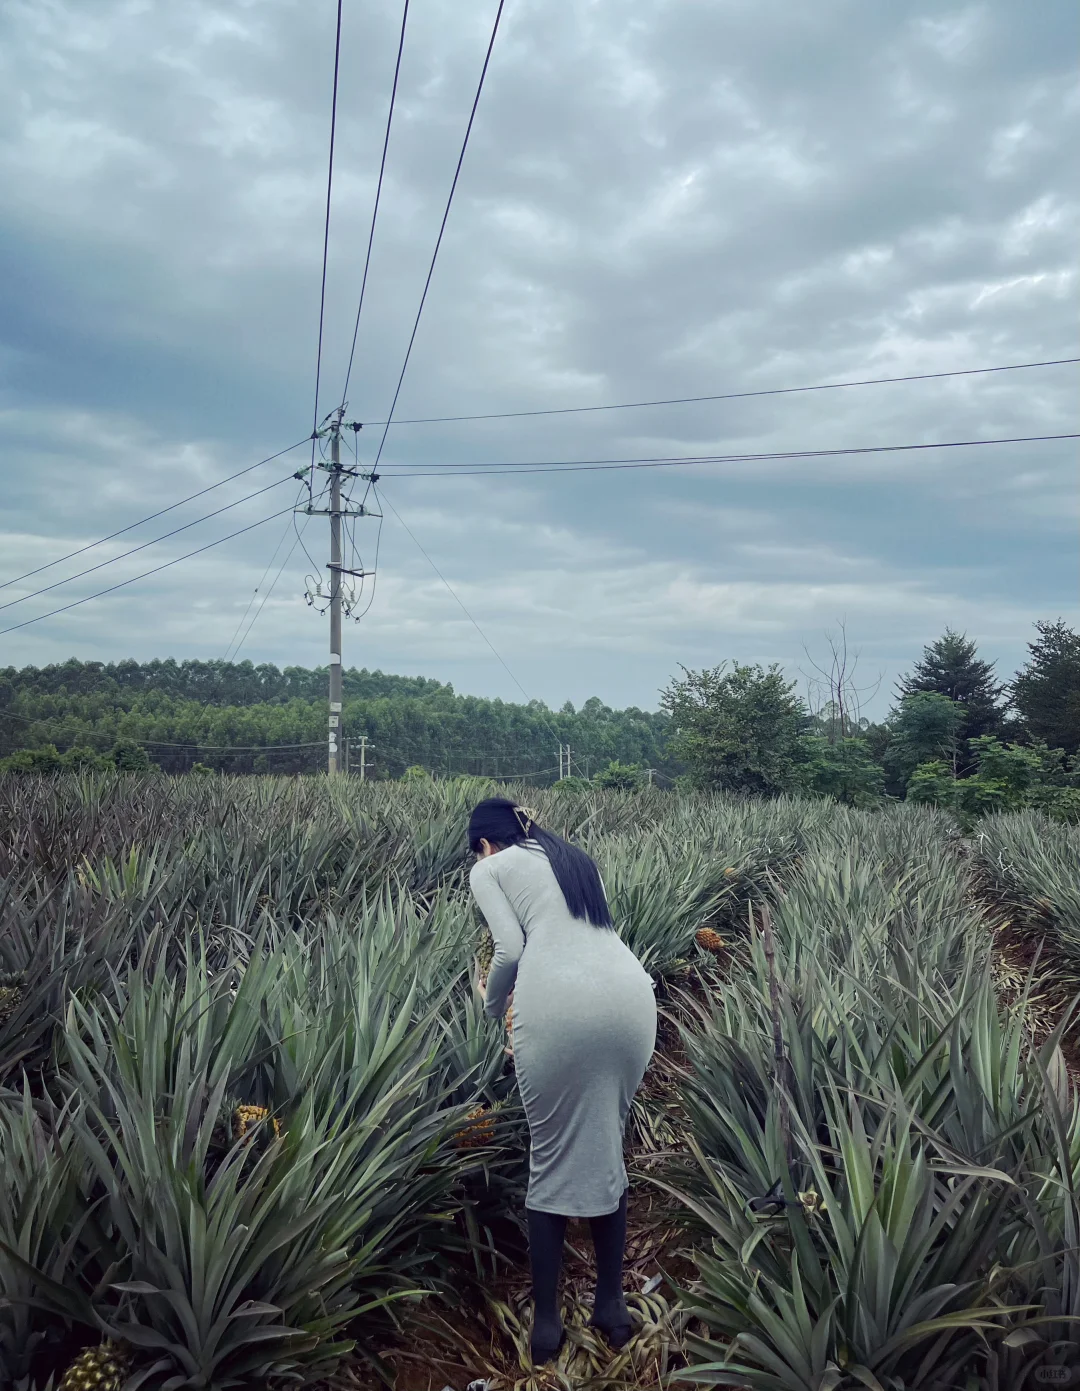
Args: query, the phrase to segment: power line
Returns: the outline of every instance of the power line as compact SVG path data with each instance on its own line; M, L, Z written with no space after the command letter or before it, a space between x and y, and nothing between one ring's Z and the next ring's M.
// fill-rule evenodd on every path
M480 626L434 561L404 520L385 493L381 500L389 506L395 517L420 551L448 591L525 698L528 703L531 698L507 664L495 648Z
M556 473L666 467L716 463L762 462L932 450L981 447L995 445L1071 440L1080 438L1080 433L1063 433L1026 437L1008 437L980 440L943 441L939 442L794 451L716 455L663 456L606 460L528 461L517 464L502 464L458 466L448 465L436 469L420 470L404 467L383 476L396 478L429 477L492 476L503 474Z
M395 517L414 543L455 601L465 614L482 639L522 694L528 704L532 704L532 698L525 689L434 561L404 520L391 501L385 495L379 500L389 506ZM561 733L544 711L541 716L551 733L561 740Z
M283 573L287 567L296 549L298 542L298 537L293 542L270 586L263 597L243 636L233 652L232 658L234 662L240 650L249 638L252 631Z
M287 519L286 525L271 557L258 583L255 587L228 645L222 660L228 662L234 645L255 600L270 571L285 540L290 530L290 523ZM297 496L295 507L304 491L303 486ZM239 644L235 650L239 651ZM288 553L291 557L292 550Z
M7 628L0 630L0 636L22 629L35 623L68 611L83 604L104 596L161 572L183 561L194 557L282 516L292 509L286 508L190 552L166 562L143 573L61 607Z
M145 542L119 555L103 561L82 571L19 598L0 605L1 611L40 596L136 554L148 548L216 517L227 511L252 500L290 480L295 475L289 475L269 485L201 517Z
M445 230L479 103L504 6L506 0L499 0L490 38L455 171L413 327L390 409L373 467L377 469L396 407L408 365Z
M229 476L112 533L21 575L0 583L0 590L13 585L78 556L197 499L252 471L289 453L309 441L305 438Z
M132 742L156 748L170 748L200 752L242 752L287 750L323 746L322 740L270 745L214 745L193 741L188 743L150 739L132 738Z
M402 60L409 6L409 0L405 0L398 48L388 112L378 179L370 227L357 313L342 397L343 405L347 396L357 343L357 339L372 253L373 243L386 166L388 149Z
M980 375L1080 363L1080 358L1070 358L1019 363L972 369L964 369L873 379L865 379L791 387L725 393L679 398L671 398L625 402L611 404L464 415L414 418L390 421L369 421L369 425L399 426L438 423L450 423L590 413L796 394L870 386Z
M342 22L342 0L337 0L336 25L330 134L322 264L314 408L313 417L311 469L313 473L315 450L319 419L319 400L321 376L321 360L324 326L328 256L328 250L334 155Z

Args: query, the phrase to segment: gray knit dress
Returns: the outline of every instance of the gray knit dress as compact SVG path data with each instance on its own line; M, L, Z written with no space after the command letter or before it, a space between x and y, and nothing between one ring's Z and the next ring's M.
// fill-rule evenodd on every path
M473 895L490 928L495 950L487 982L485 1014L501 1018L514 991L513 1044L516 1073L531 1136L528 1209L580 1218L615 1212L628 1185L622 1145L627 1115L656 1045L656 1007L653 981L615 931L572 917L545 853L532 841L478 860L469 875Z

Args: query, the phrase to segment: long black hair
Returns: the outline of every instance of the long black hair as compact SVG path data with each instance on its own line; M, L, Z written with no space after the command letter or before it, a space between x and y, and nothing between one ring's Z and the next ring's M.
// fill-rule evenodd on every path
M599 927L611 928L613 921L598 868L592 858L579 848L539 826L532 813L506 798L490 798L479 803L472 812L468 833L470 847L474 853L479 853L482 839L500 848L534 842L545 853L561 889L571 915Z

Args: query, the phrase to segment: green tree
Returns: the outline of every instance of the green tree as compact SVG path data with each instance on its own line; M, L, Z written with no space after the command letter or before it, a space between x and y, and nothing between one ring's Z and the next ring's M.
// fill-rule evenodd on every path
M954 808L957 782L950 764L942 760L931 760L917 766L908 778L906 788L907 799L913 802Z
M609 790L636 790L644 780L644 771L639 764L626 764L613 760L593 777L593 781L596 786Z
M102 770L109 767L109 760L103 757L90 748L83 746L73 746L64 753L60 760L62 766L67 769L86 770Z
M964 713L963 736L969 740L1001 730L1003 719L1002 694L1006 687L994 679L994 664L978 659L976 642L947 629L943 636L925 648L912 673L897 683L901 700L918 692L936 693L960 705Z
M54 773L62 767L61 757L55 745L50 744L40 748L19 750L0 762L0 772L35 773Z
M904 697L897 712L893 715L891 736L885 756L885 769L894 788L902 792L917 768L924 763L946 761L954 777L957 770L959 741L965 718L964 710L958 703L936 692L918 691Z
M146 771L151 767L151 761L145 749L139 744L129 739L120 739L115 744L110 755L112 762L119 771L135 772Z
M1029 660L1013 681L1011 690L1013 703L1025 722L1026 729L1031 737L1073 755L1080 751L1080 635L1060 620L1054 622L1036 622L1038 637L1029 644Z
M965 828L971 828L982 815L1037 807L1056 819L1070 821L1080 815L1080 770L1068 767L1062 750L1050 750L1042 743L1030 746L1004 743L995 736L986 735L972 742L977 770L969 777L955 779L950 765L943 761L927 761L915 769L907 783L908 800L933 803L951 809Z
M795 685L786 681L778 667L723 665L696 673L683 668L683 680L676 679L662 695L661 706L671 717L675 730L669 742L669 752L687 766L691 781L698 787L715 787L771 796L792 789L798 783L799 739L809 721L805 707L794 693Z
M809 792L855 806L871 805L881 798L884 787L884 770L874 759L866 740L856 737L843 738L834 742L824 735L812 734L801 737L800 748L803 760L797 771L799 784Z

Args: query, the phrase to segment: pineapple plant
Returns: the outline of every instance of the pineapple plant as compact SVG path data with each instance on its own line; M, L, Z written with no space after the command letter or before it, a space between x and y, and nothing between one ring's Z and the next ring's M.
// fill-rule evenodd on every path
M722 953L726 948L726 944L722 936L711 928L703 927L696 932L695 939L697 945L703 950L715 955Z
M10 973L0 973L0 1025L5 1024L18 1007L22 999L24 984L24 976L20 973Z
M96 1347L86 1349L71 1363L59 1384L59 1391L119 1391L123 1385L130 1365L130 1352L114 1340L108 1339Z

